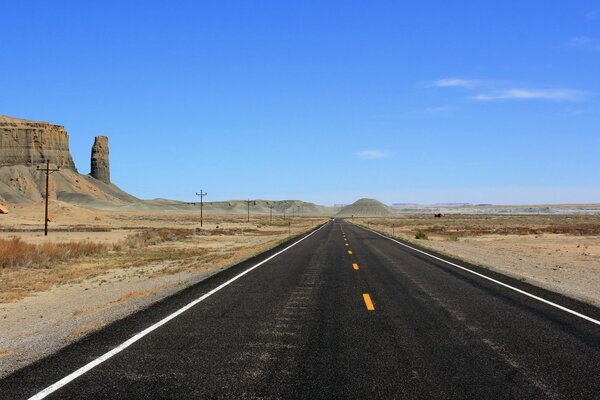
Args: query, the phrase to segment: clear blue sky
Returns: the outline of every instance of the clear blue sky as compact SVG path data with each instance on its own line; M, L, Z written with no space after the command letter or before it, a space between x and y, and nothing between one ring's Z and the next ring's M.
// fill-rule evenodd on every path
M380 1L301 1L122 1L114 2L52 1L2 2L0 37L0 114L62 124L70 134L72 152L80 172L89 173L89 154L94 135L109 135L113 182L139 197L193 200L195 191L205 189L211 201L238 198L302 199L323 204L350 202L360 197L374 197L386 202L556 203L561 202L600 202L600 1Z

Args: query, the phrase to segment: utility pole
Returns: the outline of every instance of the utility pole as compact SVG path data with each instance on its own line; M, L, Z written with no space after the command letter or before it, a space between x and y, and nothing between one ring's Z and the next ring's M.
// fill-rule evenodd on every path
M256 201L254 201L249 199L245 202L247 202L247 221L250 222L250 204L253 203L253 205L256 205Z
M283 219L286 220L286 210L284 207L283 212Z
M36 166L38 171L43 171L46 175L46 181L45 204L45 227L44 231L46 237L48 234L48 222L49 214L48 216L49 198L49 177L51 173L56 172L60 170L60 165L55 169L50 169L50 162L51 161L47 160L45 168L40 168L40 166Z
M267 205L270 210L270 223L272 223L272 216L274 205L269 203L268 205Z
M201 213L200 218L201 228L203 225L203 197L207 195L207 193L202 190L198 193L195 194L200 197L200 205Z
M297 216L300 217L300 205L297 205Z
M395 235L395 224L392 224L392 237L396 236Z

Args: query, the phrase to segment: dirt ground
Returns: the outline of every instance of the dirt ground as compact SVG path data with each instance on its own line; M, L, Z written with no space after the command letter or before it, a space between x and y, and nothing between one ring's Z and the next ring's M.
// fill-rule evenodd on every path
M61 348L85 335L203 279L219 271L275 246L279 243L309 230L326 220L322 218L273 218L272 223L268 216L252 216L249 223L243 215L205 215L203 227L199 224L199 213L162 211L132 212L98 211L56 202L51 205L50 235L46 237L42 234L39 215L43 215L42 205L11 207L11 214L0 216L0 239L20 238L25 243L39 244L89 241L106 244L106 252L59 262L49 265L31 265L15 268L0 268L0 377L13 371Z
M355 222L387 234L392 234L392 224L395 236L442 253L491 269L533 284L595 305L600 307L600 215L596 214L581 215L445 215L441 218L427 215L406 215L395 218L356 219ZM427 235L428 239L415 239L416 231L421 231Z

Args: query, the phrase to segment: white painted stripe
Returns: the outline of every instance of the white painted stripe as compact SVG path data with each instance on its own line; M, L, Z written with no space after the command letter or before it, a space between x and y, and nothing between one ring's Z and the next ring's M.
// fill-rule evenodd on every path
M436 256L403 243L373 230L362 226L356 225L362 228L410 249L428 256L432 258L443 262L452 266L473 274L502 286L549 305L598 325L600 325L600 321L563 306L527 292L487 276L452 262L448 261Z
M112 350L108 352L75 371L33 396L28 400L38 400L46 397L89 371L127 348L147 335L183 313L222 289L240 278L298 244L323 228L326 224L320 227L306 236L241 273L186 305L175 312L135 335Z

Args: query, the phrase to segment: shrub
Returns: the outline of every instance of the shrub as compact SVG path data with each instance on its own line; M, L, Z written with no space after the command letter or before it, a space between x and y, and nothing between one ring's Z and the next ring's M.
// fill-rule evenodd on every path
M428 235L424 232L420 230L418 230L415 235L415 238L418 239L428 240Z
M47 267L51 267L53 263L101 253L106 253L111 249L108 245L89 242L46 243L42 244L32 244L24 242L18 237L7 240L0 238L0 268Z
M456 235L451 235L447 237L447 239L448 241L457 242L459 241L459 237Z

